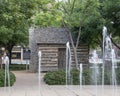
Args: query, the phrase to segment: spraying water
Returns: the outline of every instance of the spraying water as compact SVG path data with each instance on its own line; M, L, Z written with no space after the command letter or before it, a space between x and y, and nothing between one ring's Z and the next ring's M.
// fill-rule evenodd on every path
M92 84L96 85L95 86L95 92L96 96L98 95L98 86L99 74L99 70L98 59L98 55L96 51L97 50L94 50L92 56L93 54L92 59L93 62L92 67L92 76L91 74L92 78Z
M111 53L112 55L112 83L113 95L112 93L113 96L117 96L117 86L116 73L115 69L117 66L116 58L115 53L113 48Z
M8 88L9 86L10 88L10 79L9 66L9 58L6 54L5 52L4 55L2 59L3 59L3 63L5 64L5 78L4 87L6 87L8 83ZM8 81L9 82L7 82L7 81Z
M97 60L99 60L98 55L96 51L95 49L92 55L93 55L92 58L92 62L93 60L92 65L92 76L91 74L92 78L92 84L96 85L97 87L98 81L99 77L98 79L99 75L99 64L98 66L99 61Z
M80 90L82 90L82 79L83 67L81 63L80 66L79 71L80 69L79 74L80 86Z
M66 44L66 85L70 85L71 83L71 71L70 73L71 69L71 54L70 45L68 41Z
M38 79L39 87L40 89L41 81L41 55L42 55L41 51L38 51L38 59L39 57L38 62L39 62L38 65Z
M110 36L107 35L107 29L104 25L103 30L103 60L102 75L102 85L104 88L104 72L106 67L109 72L110 69L111 71L112 69L110 78L111 84L113 86L113 90L115 93L114 88L118 87L117 86L117 82L116 78L115 65L117 68L116 60L115 51L114 51L110 37ZM115 94L112 95L115 96Z
M107 30L106 26L103 26L103 35L102 33L103 37L103 58L102 71L102 87L105 87L104 86L104 76L105 64L105 42L107 34ZM105 88L103 88L103 89L104 89Z
M117 83L116 76L115 67L117 67L116 59L114 50L113 48L111 53L112 55L112 85L116 87Z
M11 94L10 85L10 77L9 64L9 58L5 52L4 55L2 58L2 63L5 64L5 74L4 87L6 91L7 85L8 87L8 94L10 95Z

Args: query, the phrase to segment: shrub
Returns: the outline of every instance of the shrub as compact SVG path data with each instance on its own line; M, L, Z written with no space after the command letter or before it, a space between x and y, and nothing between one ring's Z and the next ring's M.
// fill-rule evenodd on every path
M87 67L86 69L83 69L83 80L82 81L84 85L88 85L91 84L90 78L92 77L90 77L91 73L90 71Z
M9 66L10 70L26 70L26 64L10 64ZM3 64L3 69L5 67ZM28 64L27 66L29 66Z
M63 70L59 71L53 71L47 72L45 76L44 75L44 80L47 84L52 85L64 85L65 83L65 71Z
M5 70L0 70L0 87L4 87L4 80L5 80ZM16 78L15 75L12 72L10 72L10 86L12 86L16 80ZM8 84L7 84L8 87ZM7 83L8 81L6 83ZM8 79L7 80L8 80Z
M45 76L44 75L44 80L47 84L52 85L65 85L66 83L66 77L65 70L58 70L60 71L55 71L47 72ZM88 85L93 84L92 81L91 77L92 73L91 74L91 69L84 68L83 71L82 77L83 75L82 80L82 84L84 85ZM71 84L76 85L78 85L80 83L79 80L79 70L75 69L74 68L71 72L71 77L72 81L71 79ZM109 70L105 70L104 75L104 81L105 85L110 85L111 83L111 71ZM116 74L117 84L120 85L120 68L116 69ZM99 75L100 73L98 81L98 85L101 85L102 83L102 71L100 68L99 73L100 71Z
M66 77L65 70L61 70L57 71L53 71L47 72L45 76L44 75L44 80L47 84L52 85L65 85L66 83ZM71 72L71 77L72 81L71 79L72 82L70 82L74 85L78 85L79 83L79 70L73 69ZM89 76L90 78L89 74L89 70L85 69L83 73L83 78L82 82L85 84L90 84L90 81Z
M86 68L86 69L83 70L82 79L82 84L85 85L89 85L90 83L90 70ZM71 75L73 85L77 85L80 84L80 83L79 79L80 81L79 74L79 70L75 69L74 68L71 72L72 77Z
M104 83L105 83L105 85L110 85L111 84L111 70L105 70L105 73L104 73ZM102 81L102 80L101 81ZM101 82L102 83L102 82Z
M77 69L73 69L71 72L71 76L72 82L71 83L75 85L79 84L79 71Z
M119 67L116 71L117 77L116 76L117 80L117 84L120 85L120 69Z

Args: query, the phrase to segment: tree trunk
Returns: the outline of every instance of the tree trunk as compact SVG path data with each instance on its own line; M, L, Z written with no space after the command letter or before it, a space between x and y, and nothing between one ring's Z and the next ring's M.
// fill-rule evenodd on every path
M76 46L74 43L71 31L72 30L68 29L69 35L71 42L72 47L73 49L75 61L75 65L78 70L78 61L77 52L77 48L79 43L80 33L77 39ZM80 32L80 31L79 30L79 32Z
M79 68L78 65L78 60L77 53L77 49L75 48L73 48L75 60L75 64L77 69Z
M12 53L13 45L9 46L7 46L6 49L8 52L9 60L9 64L11 64Z
M12 53L12 49L10 49L9 52L9 64L11 64Z
M112 43L119 49L120 49L120 46L119 46L114 42L112 38L111 39Z

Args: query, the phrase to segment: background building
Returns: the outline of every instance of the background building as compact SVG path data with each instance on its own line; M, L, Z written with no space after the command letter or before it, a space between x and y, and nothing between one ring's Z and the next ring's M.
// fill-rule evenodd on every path
M30 71L34 72L37 71L38 67L38 51L40 50L42 53L41 70L44 71L57 70L63 68L65 68L66 51L66 44L69 40L70 43L70 41L68 33L65 28L60 28L51 27L47 28L30 28L29 33L29 45L31 52L30 67ZM88 46L84 44L78 48L78 53L79 63L88 64L88 55L89 51L88 50ZM72 63L74 66L74 59L73 57L72 59ZM73 53L71 49L72 55L74 58L73 54Z
M28 48L24 48L20 46L14 46L12 50L12 54L11 63L14 64L27 64L25 63L29 64L29 60L30 56L29 58L30 54L30 50Z

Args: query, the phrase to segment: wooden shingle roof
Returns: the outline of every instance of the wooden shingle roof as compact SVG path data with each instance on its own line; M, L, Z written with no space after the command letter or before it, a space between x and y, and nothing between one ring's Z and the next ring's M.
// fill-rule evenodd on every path
M57 28L53 27L50 27L46 28L35 28L34 32L35 30L35 33L36 37L35 35L36 39L36 43L38 44L43 43L47 43L51 44L49 43L58 44L64 44L69 41L70 41L68 33L65 28Z

